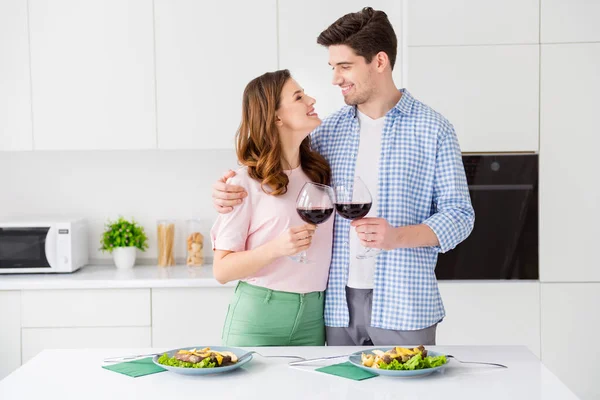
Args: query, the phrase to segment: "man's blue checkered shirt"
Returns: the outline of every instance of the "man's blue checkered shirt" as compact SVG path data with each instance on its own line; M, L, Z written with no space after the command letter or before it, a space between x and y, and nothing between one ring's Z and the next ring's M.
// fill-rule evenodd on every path
M384 329L403 330L420 330L443 320L445 313L434 270L439 252L445 252L452 249L470 234L474 221L474 213L471 203L458 141L452 125L441 115L412 97L406 90L402 90L401 100L386 115L382 134L380 161L378 179L378 217L385 218L393 227L422 224L428 225L438 237L440 247L400 249L382 252L377 258L374 282L371 326ZM346 106L325 120L311 135L311 146L326 158L332 167L333 181L353 178L360 138L356 107ZM347 282L350 252L348 246L350 223L336 214L335 218L333 251L325 307L325 325L331 327L348 327L349 317L345 288Z

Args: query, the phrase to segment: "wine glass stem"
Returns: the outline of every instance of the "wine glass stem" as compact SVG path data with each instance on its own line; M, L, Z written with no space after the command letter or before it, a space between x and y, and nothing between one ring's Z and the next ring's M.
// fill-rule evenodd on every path
M366 247L361 245L361 250L362 251L357 254L357 258L362 259L374 257L378 255L381 251L381 249Z
M302 263L307 263L309 262L306 250L302 250L298 255L299 257L299 262Z

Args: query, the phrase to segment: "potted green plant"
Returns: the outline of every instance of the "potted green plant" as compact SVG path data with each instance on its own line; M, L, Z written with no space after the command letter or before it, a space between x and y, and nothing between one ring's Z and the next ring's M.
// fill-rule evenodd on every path
M101 239L101 246L100 250L112 253L114 262L117 268L122 269L128 269L134 267L136 256L136 248L144 252L148 247L147 243L148 239L142 226L138 225L133 219L129 221L120 216L117 221L108 220L105 226L106 228Z

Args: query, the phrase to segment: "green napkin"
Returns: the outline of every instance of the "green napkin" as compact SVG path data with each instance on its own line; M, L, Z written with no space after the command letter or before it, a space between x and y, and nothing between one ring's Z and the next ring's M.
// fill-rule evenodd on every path
M152 357L147 358L139 359L131 361L110 365L102 366L102 368L123 374L129 376L133 377L137 377L157 373L167 370L158 366L152 362Z
M378 376L378 375L357 367L349 362L345 362L316 369L317 371L358 381Z

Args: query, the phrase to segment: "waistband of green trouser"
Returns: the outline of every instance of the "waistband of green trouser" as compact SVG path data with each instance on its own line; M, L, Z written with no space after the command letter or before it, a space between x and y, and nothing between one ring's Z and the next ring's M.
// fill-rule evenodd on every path
M250 284L243 281L239 281L234 292L242 291L243 293L257 297L262 297L267 301L271 300L278 301L291 301L302 302L311 299L322 299L324 296L324 292L311 292L303 294L288 292L274 290Z

